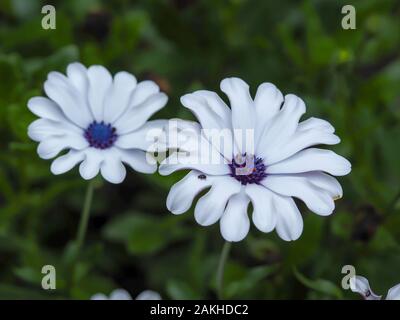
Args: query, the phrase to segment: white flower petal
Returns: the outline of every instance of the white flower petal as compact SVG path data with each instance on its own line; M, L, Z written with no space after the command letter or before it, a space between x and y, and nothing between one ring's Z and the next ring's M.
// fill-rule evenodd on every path
M125 163L138 172L145 173L149 174L157 171L157 164L153 157L147 155L146 152L139 150L130 150L118 149L118 153L120 154L121 162Z
M306 204L309 209L317 214L325 216L331 214L335 207L332 195L325 190L321 188L305 175L302 175L268 175L261 183L267 188L281 195L295 197L301 199ZM333 187L331 188L336 188L336 183Z
M67 70L67 75L70 81L81 94L85 99L88 95L89 80L88 79L87 71L86 67L79 63L75 62L68 65Z
M87 148L88 144L86 140L82 137L75 135L71 134L67 136L53 137L43 140L38 146L37 151L39 156L43 159L49 159L53 158L63 150L71 148L73 149L80 150Z
M41 119L36 120L29 125L28 130L28 135L31 139L35 141L40 142L46 139L57 136L59 137L65 135L65 131L61 129L57 126L58 122L56 122L45 119L39 118Z
M295 132L300 118L305 112L306 108L303 100L292 94L287 94L285 98L282 108L276 116L272 119L269 122L264 128L263 132L256 135L260 138L256 143L256 154L264 158L266 158L270 149L276 147L280 146L288 140Z
M348 174L351 170L351 165L349 161L333 152L333 151L315 148L310 148L301 151L289 158L267 167L266 172L269 174L298 173L313 171L323 171L336 176L342 176Z
M369 282L365 277L359 276L354 276L350 278L350 289L354 292L358 293L362 295L364 299L369 300L380 300L382 296L379 296L374 293L370 287Z
M311 129L306 130L296 131L293 136L285 144L274 147L271 147L266 154L264 161L270 165L285 159L293 155L298 152L311 146L316 145L322 144L331 145L338 144L340 141L339 137L331 133L327 133L319 130Z
M292 241L297 240L300 236L303 230L303 220L301 215L295 203L291 197L286 197L274 194L273 200L273 204L276 210L277 217L276 230L278 234L283 240L288 241Z
M103 150L101 150L93 148L89 148L85 150L85 157L84 161L80 164L79 171L82 177L86 180L90 180L97 176L100 170L100 166L104 159L104 155Z
M334 127L327 121L322 119L312 117L299 123L297 130L299 131L315 129L326 133L334 133L335 131Z
M163 127L167 124L168 120L154 120L146 122L143 126L136 130L130 133L123 135L119 136L116 142L115 141L115 146L125 149L139 149L145 151L153 151L157 150L158 141L163 133Z
M249 130L254 133L255 123L255 116L254 103L251 97L248 84L238 78L227 78L221 81L220 88L229 98L232 112L232 127L234 130L234 134L235 140L240 152L243 153L247 152L253 154L254 154L254 137L246 137L250 134ZM251 145L246 145L249 139L253 139Z
M123 117L130 114L134 114L136 108L144 103L152 97L160 93L160 89L156 83L149 80L148 80L137 83L134 89L129 98L128 105L124 112L120 114L120 116L113 121L115 122L121 122Z
M214 146L218 152L225 156L226 159L231 160L233 153L233 136L230 123L230 119L223 118L214 110L211 107L208 103L211 97L205 98L205 93L201 94L196 92L192 94L187 94L181 97L181 103L193 113L197 118L202 126L203 133L210 143L210 144Z
M371 290L370 289L369 281L364 277L360 276L355 276L350 278L350 289L354 292L361 293L359 294L366 295L364 294Z
M103 121L104 117L104 103L105 97L109 94L109 90L112 84L112 77L108 70L102 66L98 65L95 65L88 68L89 89L88 96L89 104L93 115L95 120L99 122Z
M167 102L168 98L165 93L158 93L151 96L139 105L133 108L126 113L115 122L114 125L117 129L117 133L121 135L131 132L137 129L143 125L153 114L159 110L164 107Z
M203 158L197 154L193 153L187 156L183 153L173 153L172 155L162 161L159 167L159 173L162 175L168 175L176 171L186 169L192 169L200 171L210 175L226 175L230 174L230 170L228 165L224 163L224 159L219 154L220 158L214 165L209 163L210 159L207 157Z
M162 300L160 294L154 291L149 290L145 290L137 296L135 300Z
M192 136L178 134L178 138L188 139L183 143L179 143L179 149L184 151L178 151L173 153L167 158L162 161L159 168L160 175L167 175L178 170L187 169L194 169L210 175L225 175L230 174L230 169L227 161L210 143L206 138L195 130L189 130ZM192 129L190 124L186 124Z
M188 173L185 177L175 184L171 188L167 198L167 206L168 210L175 214L181 214L189 210L195 197L203 190L212 185L213 178L211 176L207 176L202 173L198 171L193 170Z
M322 172L316 171L314 172L309 172L297 174L294 175L298 176L302 176L309 180L311 183L320 188L325 190L335 201L343 196L343 190L340 184L337 179L329 175Z
M232 112L232 118L233 128L242 128L240 129L254 128L254 110L253 101L250 94L248 84L239 78L231 77L233 78L227 78L221 81L220 87L223 92L227 95L229 99Z
M197 122L178 119L171 119L164 127L165 134L162 134L159 138L159 145L164 145L166 149L170 149L184 151L193 151L197 152L201 149L206 148L211 149L210 143L201 133L201 126Z
M100 165L100 171L104 179L111 183L116 184L122 183L126 176L126 169L121 160L121 154L116 148L112 148L105 151L108 151L105 155L104 160ZM126 154L125 160L130 162L131 165L136 164L137 159L132 159L134 155L130 155L130 159Z
M70 83L69 79L60 73L56 72L49 72L48 79L44 84L44 89L48 97L57 103L57 104L61 109L66 117L79 126L85 129L91 123L93 119L87 104L87 102L80 92L78 91L74 85Z
M236 193L240 192L241 186L237 181L230 177L220 177L215 180L210 190L203 196L199 199L196 205L195 210L195 218L198 223L203 226L211 225L218 221L221 217L224 211L227 202L230 197Z
M249 231L250 227L250 223L247 211L249 202L249 198L243 193L239 193L231 197L229 200L224 213L220 221L220 227L221 233L223 237L226 241L235 242L241 241L245 238Z
M386 300L400 300L400 284L397 284L397 285L393 287L389 290L387 295Z
M40 118L31 123L28 128L28 135L32 140L40 142L51 137L58 136L56 137L67 136L72 136L78 140L84 139L83 134L83 130L69 122L58 122L51 120Z
M277 87L271 83L263 83L258 87L254 102L257 116L256 121L258 123L264 124L264 125L278 113L282 105L283 101L283 95Z
M69 171L85 158L85 155L83 151L70 150L67 154L59 157L52 162L51 168L51 172L56 175L62 174Z
M28 102L28 107L32 113L42 118L59 122L62 121L68 121L61 110L59 106L53 101L47 98L43 97L32 97Z
M250 197L253 207L254 211L253 212L252 219L255 226L261 231L266 233L270 232L275 228L277 220L277 214L275 209L273 205L273 194L267 189L265 187L254 184L248 184L245 189L246 194Z
M118 72L114 77L113 82L108 92L105 97L104 104L104 121L107 123L112 123L120 117L128 108L131 96L133 93L136 86L137 82L136 78L131 74L123 71L124 72Z
M231 110L226 104L219 96L219 95L212 91L204 90L199 90L192 93L195 95L203 98L210 109L214 111L221 119L225 125L225 127L231 127Z
M199 93L197 90L196 92L182 96L180 100L183 105L187 108L193 112L202 126L203 129L222 129L231 127L230 119L226 116L227 111L224 111L223 117L220 114L223 109L222 105L218 108L212 108L208 102L211 101L216 100L209 97L209 94ZM214 104L219 105L219 103L215 101ZM225 105L229 112L230 112L229 108Z
M108 298L105 294L99 293L98 293L94 295L89 299L92 300L108 300Z
M148 80L146 80L138 83L133 93L130 101L129 104L131 107L135 107L141 104L149 98L154 95L158 94L160 91L159 87L155 82Z
M131 296L126 290L122 289L115 289L110 295L110 300L132 300L132 298Z

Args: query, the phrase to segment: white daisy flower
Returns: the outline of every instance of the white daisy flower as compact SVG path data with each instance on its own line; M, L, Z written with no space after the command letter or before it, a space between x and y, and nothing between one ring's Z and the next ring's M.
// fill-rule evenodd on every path
M250 223L247 210L251 201L253 209L252 219L256 227L263 232L269 232L275 229L280 237L287 241L298 239L303 229L303 219L292 197L301 199L309 209L319 215L326 216L332 213L335 206L334 201L342 196L342 188L334 176L342 176L351 172L351 164L344 158L331 151L311 146L322 144L334 145L341 141L335 134L333 126L325 120L314 118L299 122L306 109L303 100L292 94L284 96L272 83L264 83L260 85L253 101L249 91L249 86L240 78L227 78L220 83L221 90L229 97L230 109L216 93L204 89L181 97L182 104L194 113L200 123L185 121L178 122L178 139L170 144L173 148L177 147L179 152L172 154L161 163L159 170L161 174L166 175L181 169L192 169L187 176L172 187L167 198L167 208L175 214L181 214L188 210L197 194L209 188L208 192L197 201L194 214L196 221L203 226L211 225L219 221L222 236L229 242L239 241L245 238L250 228ZM248 139L248 131L253 139ZM210 162L210 149L213 157ZM222 143L217 139L224 138Z
M133 300L131 295L126 290L122 289L117 289L112 292L111 293L109 297L104 294L100 293L94 294L91 298L91 300ZM139 294L135 299L136 300L161 300L161 296L157 292L149 290L146 290Z
M57 72L50 72L44 86L44 91L48 97L34 97L29 100L28 107L36 115L41 117L29 126L28 133L29 137L35 141L40 142L37 151L40 157L44 159L50 159L55 157L62 151L68 150L67 153L57 158L51 165L51 172L57 175L67 172L80 162L79 170L82 177L88 180L93 178L100 172L105 179L112 183L121 183L126 175L125 163L137 171L145 173L152 173L156 171L156 162L147 160L145 152L153 142L148 139L148 130L160 128L164 124L164 120L147 121L153 114L165 106L167 97L153 81L138 82L134 76L126 72L118 72L113 78L106 68L97 65L86 68L81 63L73 63L67 66L67 76Z
M365 277L359 276L355 276L350 279L350 287L352 291L361 294L364 299L367 300L381 300L383 296L376 295L372 290L370 287L369 282ZM389 290L385 299L386 300L400 300L400 284L397 284L397 285L393 287Z

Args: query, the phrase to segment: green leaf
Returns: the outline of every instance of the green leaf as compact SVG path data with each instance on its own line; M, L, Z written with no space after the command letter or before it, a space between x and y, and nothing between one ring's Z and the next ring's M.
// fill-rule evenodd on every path
M298 280L306 287L311 289L322 293L328 296L333 297L339 299L343 298L343 294L341 289L336 285L330 281L329 280L321 279L317 279L313 280L309 279L302 274L295 268L294 268L293 272Z
M124 243L128 251L133 254L151 254L160 250L173 241L184 236L186 232L178 226L180 220L173 216L168 217L161 219L155 216L133 212L133 213L124 214L114 219L107 225L103 231L104 236L109 240L116 242Z
M176 280L172 279L167 282L167 292L171 299L178 300L195 300L202 299L185 281L181 280Z
M278 268L275 266L259 266L261 267L256 267L248 270L243 277L237 280L226 284L225 289L224 287L224 292L227 298L231 298L236 297L240 298L248 292L254 290L255 287L264 281L267 287L268 283L265 278L273 273Z
M19 278L27 282L29 282L38 286L40 286L41 281L43 276L40 269L34 269L31 267L26 266L26 267L15 268L14 272Z
M56 299L60 299L63 297L53 290L44 290L42 289L34 290L30 288L25 288L20 286L10 285L6 285L0 284L0 299L3 300L37 300Z

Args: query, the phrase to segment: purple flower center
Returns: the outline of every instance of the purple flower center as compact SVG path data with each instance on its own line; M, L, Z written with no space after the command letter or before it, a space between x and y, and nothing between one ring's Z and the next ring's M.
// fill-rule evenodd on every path
M91 147L98 149L107 149L113 146L118 137L116 130L111 124L107 124L103 122L103 121L99 123L94 120L84 132L84 136L89 143Z
M266 165L264 164L262 159L251 155L239 155L235 157L229 165L231 171L230 175L240 182L242 185L253 184L251 183L259 184L267 176L266 169Z

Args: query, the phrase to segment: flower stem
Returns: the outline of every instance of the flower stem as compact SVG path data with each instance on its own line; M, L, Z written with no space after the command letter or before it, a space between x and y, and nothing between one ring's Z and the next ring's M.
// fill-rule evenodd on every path
M223 299L223 288L224 272L225 266L231 247L231 242L226 241L224 244L221 255L219 261L216 278L217 282L217 293L218 299Z
M80 219L77 236L76 239L76 252L79 253L81 247L84 241L84 239L86 234L88 222L90 214L90 211L92 203L94 188L94 179L89 182L87 188L84 203Z

